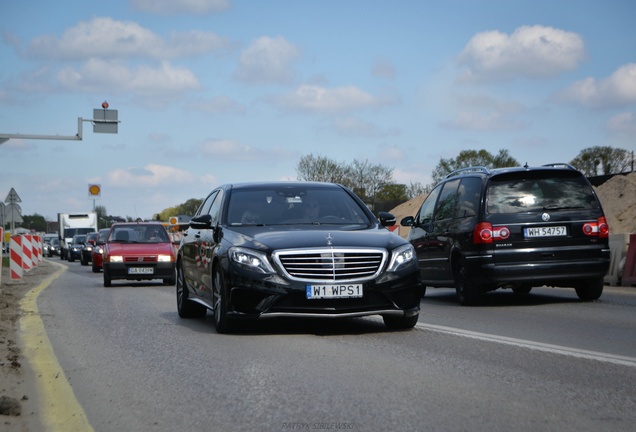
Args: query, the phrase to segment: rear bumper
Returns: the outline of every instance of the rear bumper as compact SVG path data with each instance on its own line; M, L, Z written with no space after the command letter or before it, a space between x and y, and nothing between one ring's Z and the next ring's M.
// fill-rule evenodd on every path
M470 257L466 259L467 271L475 283L487 285L503 285L513 283L521 283L530 282L535 285L571 286L571 282L583 279L601 278L605 276L610 266L609 252L606 257L581 260L556 260L540 262L522 263L505 263L501 264L493 263L493 260L486 257Z

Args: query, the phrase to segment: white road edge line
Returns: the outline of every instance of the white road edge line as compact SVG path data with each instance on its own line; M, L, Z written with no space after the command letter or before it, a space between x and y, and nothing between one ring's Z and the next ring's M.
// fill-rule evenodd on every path
M486 341L521 347L551 353L605 362L620 365L632 367L636 367L636 358L632 357L578 349L513 338L476 332L449 327L430 324L417 323L416 328L460 336Z

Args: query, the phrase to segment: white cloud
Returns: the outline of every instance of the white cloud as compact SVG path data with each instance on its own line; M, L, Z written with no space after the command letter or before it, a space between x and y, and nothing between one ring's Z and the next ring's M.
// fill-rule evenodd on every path
M188 171L182 170L172 167L155 164L149 164L142 168L131 167L127 168L119 168L109 172L106 176L106 182L109 186L122 187L127 188L133 186L137 188L149 188L173 185L178 183L183 184L191 183L195 180L195 176Z
M624 112L614 116L608 121L606 125L607 129L613 132L627 135L632 137L636 136L636 113L632 112Z
M231 6L229 0L131 0L131 3L134 8L143 12L152 13L163 15L170 15L178 13L207 14L211 12L221 12L227 9Z
M386 60L378 60L374 65L372 71L372 75L380 78L393 79L396 77L396 70L393 64Z
M514 102L500 100L487 96L463 96L458 99L457 105L461 107L453 120L441 123L442 126L451 129L483 131L504 130L510 130L519 129L525 125L514 117L524 111L520 105Z
M198 90L201 86L195 75L188 69L175 67L167 62L163 62L157 67L152 67L145 65L141 65L133 69L120 62L110 62L94 59L90 59L79 69L69 66L59 71L57 75L58 82L62 87L78 91L85 91L97 93L103 93L105 88L110 92L131 92L138 97L148 97L171 98L181 96L183 92Z
M349 116L345 117L340 117L333 119L331 127L338 133L345 136L372 137L380 137L395 136L399 135L399 131L395 128L391 129L383 129L375 124L353 116Z
M293 62L300 56L300 52L298 48L284 38L280 36L273 38L263 36L254 41L252 44L241 53L238 66L233 76L240 81L259 84L287 84L292 82L294 78L294 72L292 68Z
M636 103L636 63L631 63L621 67L609 77L605 79L599 80L590 77L574 83L556 96L556 100L562 102L578 103L590 107L622 107Z
M194 111L198 111L209 114L237 114L244 115L247 111L245 106L228 96L220 96L209 99L193 101L187 105L187 108Z
M352 86L341 87L329 89L324 87L304 84L298 87L293 93L272 99L275 105L281 109L293 111L301 111L319 113L334 113L350 111L383 105L389 101L380 99L356 87Z
M459 62L465 69L462 79L480 81L488 81L518 77L534 78L549 77L575 69L585 56L584 43L582 37L575 33L544 26L521 26L510 35L497 31L489 31L476 34L468 43L459 57Z
M292 151L280 147L276 147L265 149L257 148L246 145L234 140L226 139L214 139L204 141L198 144L196 151L200 154L206 155L211 157L218 161L239 161L243 162L252 161L257 161L261 164L266 164L270 161L277 161L297 157Z
M166 39L132 21L118 21L108 17L97 17L87 21L81 22L65 31L61 37L47 35L34 38L28 46L27 53L30 57L39 58L68 59L85 59L97 57L105 59L112 58L152 58L157 59L180 58L200 55L220 50L229 46L227 40L213 33L195 30L187 32L173 33Z
M198 145L198 150L204 154L225 159L254 159L254 151L249 146L241 144L239 142L227 139L220 139L218 140L210 140L202 142Z

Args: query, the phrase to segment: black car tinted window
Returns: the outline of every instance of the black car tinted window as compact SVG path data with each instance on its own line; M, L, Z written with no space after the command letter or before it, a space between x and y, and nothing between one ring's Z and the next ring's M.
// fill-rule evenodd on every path
M439 198L434 217L435 220L442 220L455 217L458 199L458 190L460 179L452 180L445 183Z
M417 217L417 221L418 225L420 225L432 222L433 212L439 192L441 191L441 186L438 186L429 193L422 205L419 212Z
M458 212L457 217L469 217L476 216L479 210L482 181L480 178L469 177L462 179L458 191Z
M210 209L215 198L218 192L215 191L209 195L201 205L197 211L197 215L202 215L209 214Z
M537 211L571 209L596 209L600 207L591 187L584 177L574 171L539 171L535 172L527 172L493 177L489 182L487 196L487 213L518 213L532 211Z
M305 223L358 224L369 224L370 222L364 211L352 197L343 189L329 187L310 186L303 188L290 188L284 187L248 188L234 189L229 199L227 214L228 223L232 225L244 225L263 224L267 225Z
M222 201L223 194L221 190L216 195L214 200L209 210L209 214L211 215L211 221L212 225L214 225L219 221L220 217L220 213Z

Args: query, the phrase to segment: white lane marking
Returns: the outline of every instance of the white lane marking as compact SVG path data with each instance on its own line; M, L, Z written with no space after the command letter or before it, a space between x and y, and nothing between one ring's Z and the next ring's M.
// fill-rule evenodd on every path
M521 347L546 352L599 361L620 365L632 367L636 367L636 358L627 356L617 355L606 353L579 349L519 339L476 332L449 327L422 323L417 323L415 327L422 329L480 340Z

